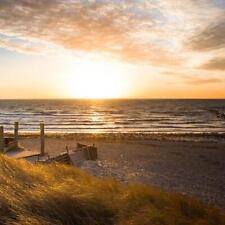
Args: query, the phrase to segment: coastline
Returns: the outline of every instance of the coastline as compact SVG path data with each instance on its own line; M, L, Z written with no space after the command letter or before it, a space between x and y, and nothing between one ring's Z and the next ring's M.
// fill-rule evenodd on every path
M115 134L86 134L46 133L46 150L49 155L56 155L62 152L66 151L66 146L70 149L74 149L77 142L88 144L95 144L98 149L99 157L98 162L85 162L81 168L99 177L110 177L122 182L130 183L141 183L160 188L167 191L177 192L194 197L206 203L225 208L225 199L221 197L225 195L225 163L223 159L225 158L225 139L224 134L188 134L184 135L172 134ZM20 136L20 144L27 149L39 151L40 146L40 142L38 133L22 133Z
M223 132L195 132L189 133L183 132L185 133L177 132L153 132L149 133L149 132L145 133L141 132L139 133L135 132L121 133L123 132L101 133L94 133L90 132L90 133L67 132L45 132L45 136L48 137L62 138L63 137L71 139L84 140L105 140L110 141L133 140L156 140L160 141L162 140L175 141L179 141L183 142L187 141L202 142L225 142L225 131ZM38 137L40 134L40 132L28 132L20 131L20 137L26 138L33 137ZM10 137L13 136L13 132L6 132L5 135Z

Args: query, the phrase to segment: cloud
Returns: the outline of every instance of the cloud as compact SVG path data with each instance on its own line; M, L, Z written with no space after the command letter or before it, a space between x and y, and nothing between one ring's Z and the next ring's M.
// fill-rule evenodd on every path
M220 78L216 77L208 77L210 78L200 76L198 75L188 74L180 72L169 71L165 71L161 74L168 76L175 77L177 82L177 78L180 78L185 84L192 85L199 85L214 84L223 82L225 81Z
M125 0L119 1L79 1L73 0L69 1L65 0L42 0L38 1L24 0L19 1L13 0L4 0L0 2L0 32L10 37L13 36L21 37L30 41L35 40L45 41L56 44L68 49L73 49L78 51L97 52L111 54L126 60L159 63L163 61L167 61L171 63L176 61L175 57L171 57L167 49L160 47L153 43L147 43L134 38L134 34L138 33L142 30L151 30L150 34L156 32L154 26L159 20L154 14L151 8L155 4L147 4L147 0L139 4L135 1L129 1ZM9 41L5 46L10 48L16 49L17 46L20 51L21 47ZM156 51L163 53L159 60L154 53ZM144 7L147 7L148 13Z
M188 79L186 83L194 85L199 85L212 84L224 82L220 79L218 78L191 78L189 81Z
M85 0L41 0L37 1L29 0L2 0L0 3L0 33L7 35L9 37L16 37L25 39L29 41L38 40L56 44L68 49L87 52L97 52L112 55L128 61L152 64L160 64L171 65L180 63L180 58L176 52L176 42L177 32L182 26L177 23L179 29L174 30L174 21L171 20L172 12L167 11L168 6L163 4L162 1L151 1L143 0L139 1L133 0L95 0L91 1ZM8 46L12 44L12 48L21 50L20 46L8 41ZM191 0L185 0L189 5ZM35 48L36 52L39 49Z
M21 53L28 54L32 54L49 53L53 52L53 47L52 45L50 49L50 45L49 43L39 42L33 42L26 40L15 38L9 37L5 35L1 35L0 33L0 48L4 48L9 50L14 51ZM54 46L55 49L58 46Z
M225 71L225 57L220 57L222 58L215 58L209 61L201 66L200 67L201 69L210 70L216 70Z
M54 46L57 45L69 50L87 53L98 53L111 56L117 58L130 62L169 67L183 65L188 58L183 42L189 35L193 36L191 43L194 50L201 43L205 46L212 46L212 41L209 36L203 37L205 31L196 35L196 30L201 30L205 27L221 14L221 9L211 4L209 0L201 0L197 1L189 0L178 1L178 0L171 1L157 0L159 1L139 0L41 0L0 0L0 45L6 48L30 53L41 52L47 48L44 43L48 43ZM15 37L29 43L18 43L11 40ZM7 36L7 41L1 38L1 34ZM204 38L209 39L204 43ZM219 25L218 30L223 25ZM218 36L218 41L221 41Z
M225 17L223 17L220 21L216 21L216 24L209 25L209 26L199 33L194 35L191 39L190 42L190 47L194 50L201 51L205 51L216 50L225 48Z

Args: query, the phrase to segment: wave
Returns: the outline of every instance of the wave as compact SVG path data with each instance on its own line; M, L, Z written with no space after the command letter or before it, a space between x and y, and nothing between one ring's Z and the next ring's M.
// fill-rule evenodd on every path
M225 130L225 100L195 100L186 101L184 100L156 100L152 101L148 100L139 100L131 101L127 100L109 101L102 102L95 105L80 101L44 101L40 100L36 101L6 101L0 101L0 124L5 126L6 130L13 130L13 125L15 121L19 121L21 130L25 131L38 130L40 121L44 121L48 131L55 131L59 130L63 132L65 131L78 132L81 130L85 132L91 130L95 132L99 131L108 132L115 130L115 132L158 132L156 131L165 132L171 131L174 132L207 132L216 131L220 132Z

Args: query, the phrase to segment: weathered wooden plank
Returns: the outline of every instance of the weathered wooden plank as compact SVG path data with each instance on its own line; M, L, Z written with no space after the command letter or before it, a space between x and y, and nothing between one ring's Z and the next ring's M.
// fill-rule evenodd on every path
M18 148L18 136L19 124L20 123L16 122L14 124L14 147L15 149Z
M4 127L2 126L0 126L0 152L4 152L5 143L4 140Z
M45 154L45 134L44 127L44 123L42 123L44 122L40 123L40 134L41 148L41 156L44 156Z
M68 153L66 152L67 153L63 153L57 156L47 159L46 162L47 163L55 162L60 163L67 164L71 164L71 161Z

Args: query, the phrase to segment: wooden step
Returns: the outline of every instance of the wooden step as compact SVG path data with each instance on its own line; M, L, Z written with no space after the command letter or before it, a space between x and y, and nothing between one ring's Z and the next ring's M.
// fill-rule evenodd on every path
M70 157L68 153L63 153L59 155L54 157L49 158L44 162L48 163L55 162L59 163L66 164L70 165L71 163Z

